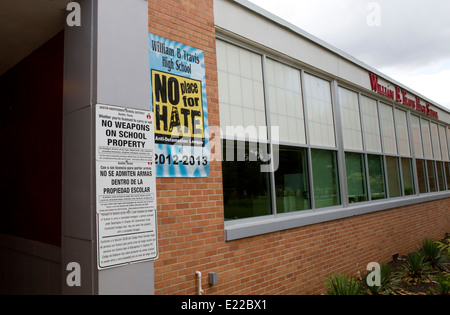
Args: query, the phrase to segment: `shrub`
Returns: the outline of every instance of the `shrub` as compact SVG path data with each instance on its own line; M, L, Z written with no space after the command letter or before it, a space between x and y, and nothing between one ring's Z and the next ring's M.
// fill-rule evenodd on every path
M344 275L336 274L332 274L327 280L327 291L328 295L362 295L364 292L363 286L359 280Z
M439 274L436 278L437 289L433 290L435 294L442 295L450 295L450 275L448 274Z
M438 243L431 239L425 239L422 244L420 250L423 253L425 262L429 263L432 268L436 270L439 269L439 270L443 270L447 269L448 265L448 262L446 261L446 257L443 255Z
M380 278L381 276L380 282L381 286L371 286L373 287L367 286L369 292L373 295L387 295L391 293L396 290L400 281L395 275L391 272L392 268L391 264L387 263L383 263L380 267ZM365 277L366 284L367 282L367 276L369 275L368 273Z
M441 250L442 254L448 258L450 258L450 243L441 242L437 242L438 248Z
M412 252L407 255L406 261L403 265L403 273L407 281L416 282L423 280L425 276L429 273L430 269L430 265L426 262L424 254L420 251L416 252Z

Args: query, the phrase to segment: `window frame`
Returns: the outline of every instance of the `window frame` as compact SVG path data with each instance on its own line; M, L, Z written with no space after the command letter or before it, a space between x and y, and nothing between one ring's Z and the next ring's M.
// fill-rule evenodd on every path
M270 131L271 124L270 117L270 98L267 83L266 62L267 58L300 71L300 87L303 110L306 144L291 143L287 141L279 141L276 145L301 148L306 150L306 160L308 171L308 175L311 209L296 212L284 213L277 213L276 205L272 205L273 211L272 215L225 222L225 239L229 241L323 222L415 204L450 197L450 188L445 178L447 192L429 193L428 174L426 174L428 193L420 193L416 167L416 157L412 140L410 115L418 116L425 166L428 159L425 155L422 127L422 120L427 120L430 132L430 142L431 146L431 131L430 118L397 104L390 104L383 96L351 86L341 81L316 72L297 62L242 41L227 33L217 32L216 39L261 55L262 64L266 122L268 127L268 143L272 153L274 144ZM330 82L331 108L333 112L334 133L336 148L311 145L310 138L310 130L308 122L308 106L305 93L305 73ZM340 205L317 209L314 203L314 186L311 162L311 152L315 149L334 151L337 158ZM344 150L340 100L339 102L339 87L358 93L358 102L363 146L363 150ZM349 204L348 199L347 179L345 163L345 152L363 153L365 165L365 175L368 200L364 202ZM376 102L381 152L368 151L365 136L365 128L362 110L362 97L366 97ZM375 155L382 156L384 170L385 199L372 200L369 178L368 155ZM397 154L389 154L385 153L383 134L380 116L380 103L392 107ZM386 167L386 156L392 156L397 158L401 185L401 197L389 198L387 171ZM406 112L406 117L410 151L410 155L401 155L399 151L395 117L397 109ZM411 160L414 185L414 195L405 196L402 169L401 158L407 158ZM271 201L276 203L275 178L274 172L271 172ZM444 125L446 134L447 146L450 155L450 140L448 136L449 128L439 120L438 125L438 132L441 132L439 126ZM450 161L444 161L445 176L450 168Z

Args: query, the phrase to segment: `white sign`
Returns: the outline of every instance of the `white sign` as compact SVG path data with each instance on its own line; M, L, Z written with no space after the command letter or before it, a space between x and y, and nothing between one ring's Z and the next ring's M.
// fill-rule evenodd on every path
M96 134L97 148L96 156L97 160L112 161L128 161L149 163L153 161L154 151L154 138L148 138L154 136L153 120L150 112L144 111L105 105L97 105L97 122L96 126L97 130Z
M156 259L158 255L157 244L156 203L156 185L153 161L154 149L154 136L153 121L150 113L144 111L105 105L96 105L96 158L96 201L97 223L97 252L99 269L109 268L126 264Z

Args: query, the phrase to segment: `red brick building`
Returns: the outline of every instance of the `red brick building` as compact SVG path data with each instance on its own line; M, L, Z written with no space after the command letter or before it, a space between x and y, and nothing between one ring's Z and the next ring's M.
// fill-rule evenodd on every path
M158 295L194 295L198 293L198 272L202 272L201 284L205 295L286 295L323 293L325 277L336 272L352 274L365 270L368 263L389 261L394 253L406 254L427 236L438 240L450 231L450 111L299 29L244 0L182 0L160 1L148 0L148 18L141 3L125 6L103 2L80 1L82 17L81 27L68 27L1 75L2 86L12 85L5 92L13 107L31 111L30 102L53 107L22 119L40 129L39 121L57 121L46 134L39 134L28 152L39 157L44 147L52 160L42 158L29 177L27 170L19 167L19 175L28 178L20 197L14 193L22 183L14 181L18 172L6 172L11 189L2 186L2 198L12 211L0 226L2 293L58 293L71 294L146 293ZM158 257L154 260L107 269L98 269L95 182L95 154L92 145L95 133L93 109L97 103L149 110L150 96L148 53L149 44L146 32L203 51L210 148L211 157L207 177L157 176L156 183ZM2 157L2 163L18 167L23 163L18 159L26 150L15 141L14 131L20 129L19 112L3 108L2 146L20 153ZM241 144L247 149L254 143L267 147L279 158L271 172L254 171L265 163L260 155L252 160L248 150L243 160L226 160L226 152L236 153ZM69 288L66 284L67 262L79 262L82 272L82 287ZM226 126L264 126L269 133L255 136L227 133ZM42 95L17 99L22 85L28 88L51 79L56 83L39 86ZM208 273L217 273L218 284L209 284ZM51 72L35 68L45 62ZM113 288L118 282L125 283L121 291ZM24 77L36 78L28 83L20 80ZM85 79L92 83L86 87L81 82ZM92 22L95 32L86 30ZM118 32L120 23L128 27Z

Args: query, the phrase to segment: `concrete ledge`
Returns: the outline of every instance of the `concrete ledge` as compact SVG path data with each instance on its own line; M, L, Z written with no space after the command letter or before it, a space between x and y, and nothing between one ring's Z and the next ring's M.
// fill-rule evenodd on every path
M361 203L347 208L337 207L319 210L309 210L286 214L282 214L225 222L225 240L230 241L270 233L301 227L350 217L412 205L438 200L450 198L450 192L436 193L413 197L399 198L382 201Z

